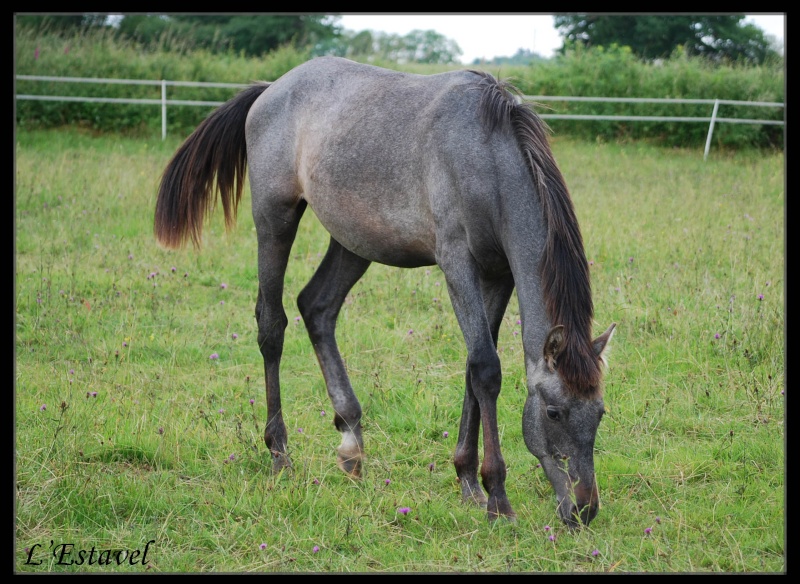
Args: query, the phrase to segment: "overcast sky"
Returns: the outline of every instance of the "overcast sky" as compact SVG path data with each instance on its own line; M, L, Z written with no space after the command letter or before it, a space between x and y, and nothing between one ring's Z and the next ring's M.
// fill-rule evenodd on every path
M343 14L339 21L343 28L354 31L368 30L404 35L415 29L424 30L433 30L457 43L463 53L460 59L463 64L471 64L476 58L489 60L498 56L513 56L520 47L550 58L563 43L553 24L553 16L549 14L407 14ZM779 13L766 15L748 15L745 21L755 24L778 41L782 53L785 27L785 14Z

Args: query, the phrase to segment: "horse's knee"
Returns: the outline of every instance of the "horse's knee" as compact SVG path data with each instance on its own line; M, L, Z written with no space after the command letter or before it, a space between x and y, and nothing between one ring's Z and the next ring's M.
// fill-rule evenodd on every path
M285 330L288 324L288 319L282 308L271 315L265 314L265 310L263 304L257 304L256 308L258 328L258 333L257 338L262 354L266 354L276 350L281 350Z
M487 395L496 398L500 391L502 379L502 374L500 361L496 353L487 354L479 358L470 357L467 364L467 368L469 375L473 391L476 395Z

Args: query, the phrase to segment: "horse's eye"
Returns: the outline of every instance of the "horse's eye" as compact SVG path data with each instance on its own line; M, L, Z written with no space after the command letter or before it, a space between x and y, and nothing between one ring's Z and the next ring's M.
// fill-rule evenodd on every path
M560 417L560 413L559 409L554 406L547 406L546 411L547 415L551 420L558 421Z

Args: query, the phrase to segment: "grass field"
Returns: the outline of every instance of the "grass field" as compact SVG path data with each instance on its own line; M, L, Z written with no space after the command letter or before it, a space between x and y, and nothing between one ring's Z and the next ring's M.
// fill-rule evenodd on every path
M338 338L362 407L367 456L364 481L351 482L336 468L334 448L340 443L319 369L294 301L327 248L327 235L308 211L291 256L284 301L289 320L282 365L283 405L294 470L274 477L263 441L266 408L261 357L256 344L256 241L246 192L237 227L225 234L220 211L205 231L203 250L167 251L156 246L151 229L158 179L179 141L98 136L68 130L17 133L15 211L15 571L20 572L781 572L785 571L785 185L783 152L731 152L687 150L554 140L553 148L572 193L591 265L597 335L617 321L605 383L606 415L597 435L595 462L603 507L590 527L571 532L558 521L552 489L522 441L521 414L526 388L515 297L500 332L499 351L505 371L498 419L508 472L507 490L519 520L488 524L484 511L463 505L452 462L463 393L465 348L438 268L403 270L374 265L352 291L340 315Z

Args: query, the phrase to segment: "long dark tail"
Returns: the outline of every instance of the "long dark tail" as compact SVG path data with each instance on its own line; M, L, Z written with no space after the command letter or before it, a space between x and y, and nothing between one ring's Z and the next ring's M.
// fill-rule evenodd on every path
M214 206L215 178L224 212L226 228L230 228L234 223L246 176L247 157L245 135L245 123L248 112L257 98L269 87L270 83L260 82L253 84L211 113L182 144L166 167L162 176L157 199L154 221L154 233L158 242L168 248L181 248L190 237L195 247L200 247L203 222Z
M570 391L588 396L600 390L601 369L592 347L593 306L589 270L580 229L566 183L554 158L548 140L549 128L530 106L515 99L519 92L507 82L497 80L487 73L477 72L483 77L482 109L484 122L490 130L497 126L509 129L513 132L528 163L540 197L547 233L544 252L539 266L547 313L553 325L564 324L566 345L558 359L558 370Z

